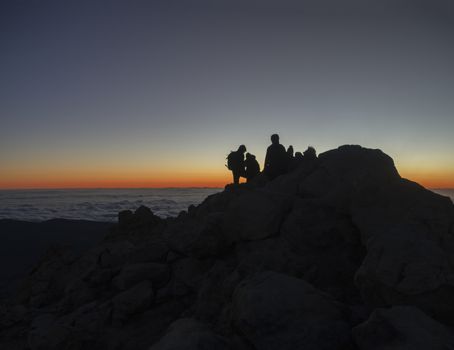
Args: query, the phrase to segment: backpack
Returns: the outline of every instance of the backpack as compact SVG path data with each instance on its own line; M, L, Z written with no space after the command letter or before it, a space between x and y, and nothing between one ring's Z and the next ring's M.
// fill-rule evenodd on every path
M229 170L233 170L235 166L236 158L236 152L232 151L231 151L227 157L226 156L227 162L226 166Z

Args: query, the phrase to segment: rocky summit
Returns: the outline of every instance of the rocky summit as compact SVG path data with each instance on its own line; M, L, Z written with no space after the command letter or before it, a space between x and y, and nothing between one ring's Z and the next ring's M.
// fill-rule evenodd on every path
M194 350L198 349L293 350L454 349L454 207L452 201L400 176L391 158L381 151L346 145L321 154L316 161L304 163L297 169L270 182L260 179L255 183L227 187L223 192L210 196L196 208L192 206L175 218L160 219L145 207L119 213L119 221L99 245L79 257L66 250L54 249L44 256L23 282L14 297L2 302L0 312L0 349L107 349Z

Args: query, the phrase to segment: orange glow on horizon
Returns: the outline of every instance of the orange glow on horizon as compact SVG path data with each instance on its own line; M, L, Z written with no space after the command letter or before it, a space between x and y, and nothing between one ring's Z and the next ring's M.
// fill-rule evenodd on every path
M221 167L216 168L200 167L185 170L177 169L166 169L158 171L152 171L148 169L131 168L121 169L111 169L102 171L84 170L79 168L69 169L61 169L53 171L22 169L3 173L0 179L0 189L14 189L91 188L151 188L186 187L209 187L222 188L233 181L231 172ZM407 166L398 167L401 176L422 185L427 188L454 188L454 172L451 168L437 171L433 169L424 169Z
M19 179L6 181L0 179L0 189L56 189L109 188L164 188L205 187L222 188L227 184L231 183L232 179L230 174L226 173L225 175L191 177L185 178L179 177L158 179L134 178L120 178L76 179L72 178L48 179L33 180L29 179ZM441 175L423 176L411 176L413 174L401 173L402 177L418 183L427 188L454 188L454 183L453 178Z
M432 173L428 174L415 174L411 172L409 173L405 173L401 172L401 176L407 179L418 183L426 188L431 189L454 188L454 176L447 176L444 174L436 174Z
M144 188L195 187L209 187L222 188L227 184L231 182L231 175L206 176L170 177L165 176L160 178L152 177L117 177L113 176L100 178L75 178L71 177L63 178L48 178L32 179L22 178L6 180L0 180L0 189L53 189L102 188Z

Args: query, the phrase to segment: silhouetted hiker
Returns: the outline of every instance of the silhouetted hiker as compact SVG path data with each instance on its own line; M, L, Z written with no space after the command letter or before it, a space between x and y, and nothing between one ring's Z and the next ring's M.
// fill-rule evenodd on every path
M282 174L284 174L287 170L287 154L284 146L279 143L279 135L273 134L271 138L272 143L267 149L265 161L264 171L270 180L271 180Z
M317 159L315 148L311 146L309 146L305 152L304 150L304 160L307 161L315 161L313 160Z
M260 168L259 164L256 159L255 155L249 154L251 153L246 153L245 168L245 176L247 180L248 183L260 173Z
M289 145L286 152L287 156L287 170L290 171L294 170L296 168L296 164L294 154L294 150L292 145Z
M287 152L286 150L288 158L290 159L294 157L294 150L292 145L291 145L287 148Z
M239 184L239 181L240 177L244 177L245 168L244 153L246 152L246 148L245 145L240 145L237 151L232 151L227 157L227 168L232 171L234 184Z

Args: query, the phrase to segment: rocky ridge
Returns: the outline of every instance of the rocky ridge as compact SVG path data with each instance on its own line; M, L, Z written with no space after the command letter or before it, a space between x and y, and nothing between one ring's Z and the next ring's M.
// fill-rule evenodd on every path
M0 346L9 349L143 349L157 350L198 349L248 349L252 350L291 349L454 349L454 207L451 200L400 177L391 158L379 150L366 149L359 146L342 146L320 155L317 161L303 164L297 169L270 182L230 186L175 218L159 219L146 207L120 213L118 223L100 245L80 257L61 250L50 251L30 273L13 299L5 301L0 306Z

